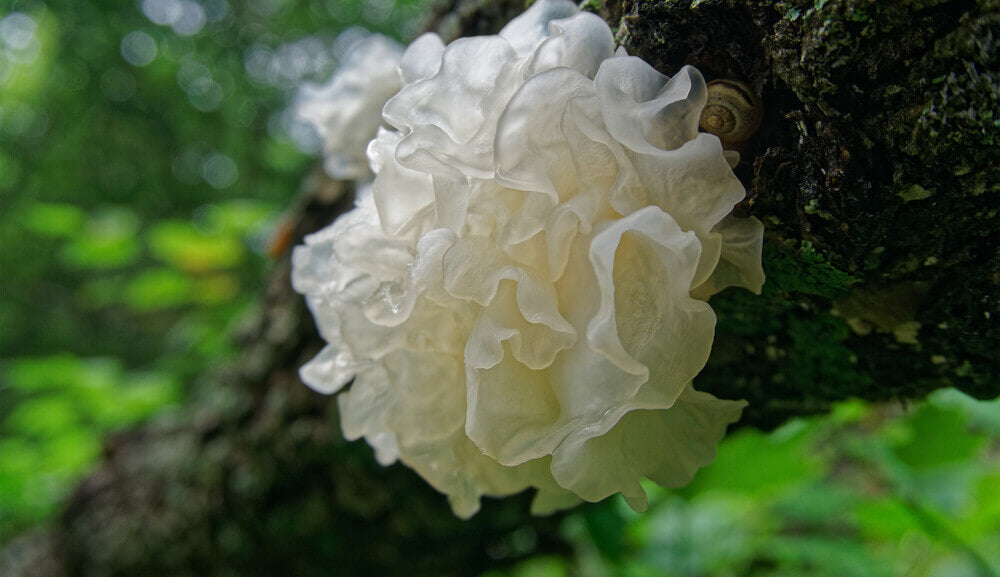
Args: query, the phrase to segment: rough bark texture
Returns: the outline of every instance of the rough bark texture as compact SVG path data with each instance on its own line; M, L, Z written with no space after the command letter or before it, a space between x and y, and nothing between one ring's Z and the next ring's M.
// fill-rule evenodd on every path
M771 427L794 415L826 410L832 401L854 396L871 400L916 399L941 386L954 386L978 398L994 398L1000 391L997 360L1000 355L1000 227L997 220L1000 201L1000 55L996 38L1000 29L1000 1L930 0L663 1L627 0L625 8L598 6L600 11L625 13L617 32L621 44L668 75L684 64L694 64L709 78L741 78L757 88L766 106L763 127L749 144L737 173L748 187L748 200L737 210L761 218L767 231L764 269L768 276L763 298L732 290L711 301L720 318L711 362L695 384L722 397L750 400L743 424Z
M742 424L770 428L792 416L822 411L839 398L916 399L941 386L955 386L982 399L997 396L1000 341L998 226L1000 125L997 38L1000 34L1000 3L996 0L790 0L633 0L597 2L586 5L612 22L621 43L668 75L690 62L710 78L743 78L759 89L766 105L765 125L748 145L737 171L751 194L737 210L765 221L767 283L762 297L729 290L711 300L720 320L711 362L695 384L720 396L751 401ZM444 499L406 468L376 466L366 445L342 441L333 400L313 393L299 383L295 369L321 346L300 298L289 289L287 255L277 263L268 289L266 313L242 338L247 353L232 370L207 376L187 410L109 439L104 461L79 487L53 526L30 533L6 547L0 569L3 576L370 575L471 575L537 551L566 552L557 532L558 518L529 518L525 497L489 502L470 523L454 519ZM494 32L520 9L518 1L455 1L434 15L444 37ZM326 224L350 204L348 186L314 176L293 216L295 238Z

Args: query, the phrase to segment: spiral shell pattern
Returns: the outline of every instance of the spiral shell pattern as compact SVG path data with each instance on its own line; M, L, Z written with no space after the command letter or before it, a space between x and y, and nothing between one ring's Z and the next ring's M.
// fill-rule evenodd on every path
M707 84L708 98L701 115L699 124L702 130L719 137L726 149L741 145L752 137L761 124L763 113L763 106L761 100L750 86L743 82L725 79L718 79Z

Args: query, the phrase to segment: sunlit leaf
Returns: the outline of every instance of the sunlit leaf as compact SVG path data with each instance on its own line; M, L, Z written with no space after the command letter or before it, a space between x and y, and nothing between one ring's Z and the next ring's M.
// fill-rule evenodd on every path
M95 389L108 389L118 382L122 371L119 363L112 359L83 359L70 355L54 356L11 360L7 369L7 380L14 388L24 391Z
M13 434L33 436L41 438L51 438L69 432L80 424L80 416L77 409L70 398L52 396L26 400L18 404L7 418L5 424L8 431Z
M141 247L133 237L117 236L109 236L98 234L75 239L65 246L61 253L63 260L69 264L83 268L106 269L119 268L130 264L137 259L141 251Z
M968 504L968 508L957 528L964 535L970 537L998 537L1000 522L1000 499L996 498L997 489L1000 485L1000 465L995 458L991 459L987 456L987 465L983 468L989 468L977 481Z
M41 467L41 472L54 477L53 481L66 485L80 472L93 462L101 451L100 434L94 430L78 429L52 438L43 445Z
M239 240L230 236L205 234L195 229L190 223L178 221L168 221L157 224L149 231L148 240L150 249L155 256L183 270L191 272L201 272L232 267L238 264L245 258L246 250Z
M275 215L275 209L259 201L248 199L239 199L206 206L199 209L196 214L196 218L206 230L221 234L237 236L246 234L256 227L262 226Z
M195 283L184 274L170 269L153 269L143 273L128 283L124 290L124 300L129 306L138 311L148 311L172 308L186 303L191 300Z
M114 396L95 398L93 420L101 427L114 428L136 421L158 410L164 409L177 401L179 396L178 384L167 376L147 373L126 375Z
M808 438L801 434L786 437L777 432L769 434L748 430L743 430L729 437L719 447L716 459L711 466L699 470L692 484L685 492L719 489L730 491L740 491L746 494L770 494L817 478L823 472L823 465L812 453L807 444Z
M23 221L26 228L40 235L56 237L72 235L82 227L86 218L85 213L79 208L69 204L47 203L38 203L30 206L24 217Z
M98 269L110 269L119 268L130 264L138 258L141 252L141 246L137 240L135 234L139 227L139 219L133 212L122 208L113 208L98 212L89 219L82 234L73 238L62 249L61 256L66 263L79 267Z

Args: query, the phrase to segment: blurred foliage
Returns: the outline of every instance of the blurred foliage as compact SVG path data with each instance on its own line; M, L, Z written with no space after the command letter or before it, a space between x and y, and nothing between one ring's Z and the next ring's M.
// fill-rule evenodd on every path
M577 547L572 563L559 558L535 558L506 573L492 572L482 577L822 577L988 577L997 575L1000 561L1000 400L980 403L954 390L941 390L916 407L873 406L857 400L840 404L830 415L792 421L770 434L744 429L723 439L715 464L700 471L691 486L670 492L650 483L651 510L637 515L619 498L583 507L566 518L562 531Z
M357 34L355 24L403 39L413 34L425 0L136 0L132 1L6 0L0 3L0 338L0 541L50 513L101 451L101 434L178 404L196 376L235 354L227 336L253 308L266 262L263 254L280 210L289 203L313 157L303 152L316 144L282 112L302 81L325 81Z
M254 306L270 231L309 163L310 135L298 133L281 111L301 81L327 78L353 37L337 34L356 23L400 38L411 36L425 0L138 0L134 1L16 0L0 3L0 323L0 541L52 513L73 484L100 453L103 433L179 405L194 377L234 356L227 334ZM537 557L498 577L876 576L891 575L957 577L986 575L1000 559L1000 404L975 402L951 390L909 410L850 401L826 417L795 421L769 435L744 429L723 441L717 462L682 491L667 492L650 484L651 511L637 516L619 498L577 509L565 521L564 532L576 546L575 558ZM831 274L815 279L792 271L770 282L809 283L817 294L835 293L853 280ZM531 531L521 530L502 546L519 555L535 546Z

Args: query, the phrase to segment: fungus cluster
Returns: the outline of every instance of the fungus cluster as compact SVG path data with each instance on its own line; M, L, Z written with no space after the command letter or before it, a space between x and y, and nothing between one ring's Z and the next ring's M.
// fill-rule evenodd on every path
M670 79L618 49L607 23L563 0L540 0L496 35L461 39L446 45L432 33L417 38L398 59L398 91L381 106L383 124L366 150L375 181L358 192L355 208L306 240L293 254L293 286L305 295L327 346L300 371L304 382L322 393L338 393L343 432L348 439L365 438L383 465L400 459L448 497L457 516L472 516L482 495L505 495L536 487L533 511L541 513L621 493L637 511L646 508L642 477L670 487L687 484L697 469L710 462L728 424L738 419L745 402L718 399L691 386L712 349L715 316L706 299L733 284L758 293L762 283L760 222L729 215L746 192L732 172L717 137L697 131L707 89L699 71L687 66ZM327 125L328 151L355 144ZM326 103L333 110L372 108L331 96Z

